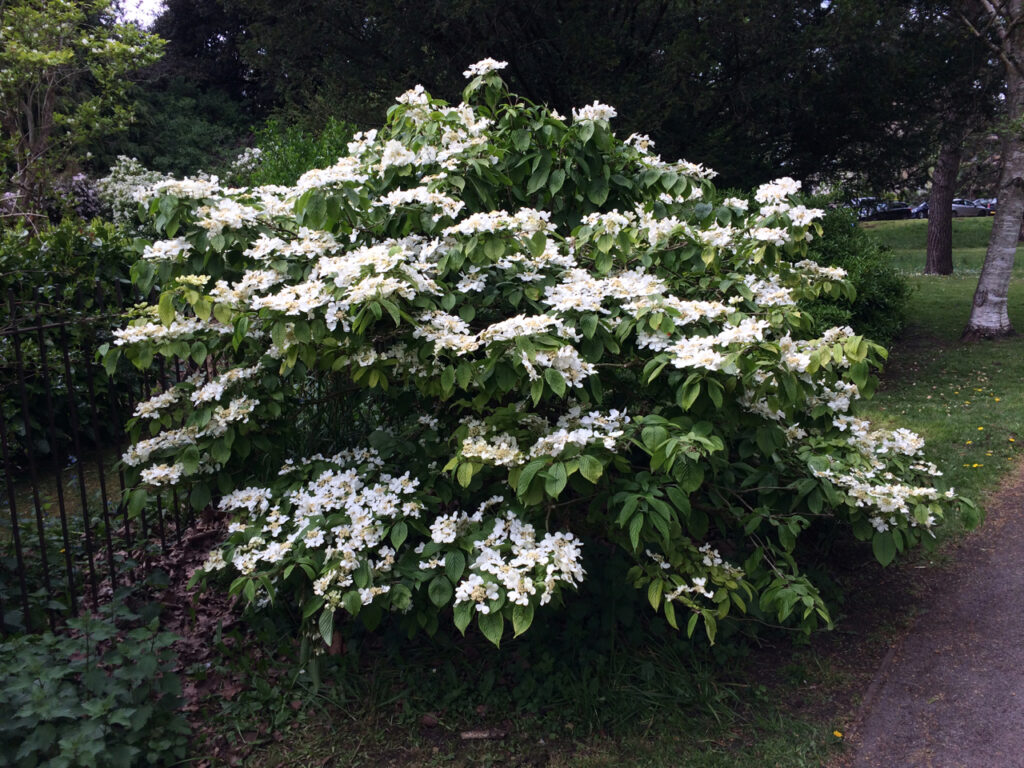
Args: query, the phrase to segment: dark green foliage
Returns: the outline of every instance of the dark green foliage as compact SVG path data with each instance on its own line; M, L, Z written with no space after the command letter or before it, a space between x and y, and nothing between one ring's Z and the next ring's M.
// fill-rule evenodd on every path
M69 620L64 633L17 637L0 644L0 751L0 765L27 768L43 765L61 768L161 766L174 764L186 756L188 725L178 710L182 685L174 670L173 635L161 631L152 610L136 614L117 602L99 615Z
M95 349L110 338L110 330L132 290L127 274L131 256L129 240L112 225L97 220L87 222L69 217L37 236L22 229L7 229L0 236L0 405L16 463L30 452L38 456L51 456L61 461L75 451L70 433L77 419L85 446L101 444L124 419L116 412L115 400L130 394L140 375L132 372L114 382L95 362ZM47 413L53 410L56 434L50 434ZM90 407L90 386L98 409ZM62 352L66 346L69 358L66 366Z
M135 257L128 252L130 243L113 225L97 220L89 221L67 217L58 224L36 235L24 228L14 227L0 230L0 288L6 300L8 291L13 290L18 298L28 298L38 291L47 301L58 301L58 295L63 296L62 303L75 306L78 311L91 311L97 308L95 290L99 286L112 290L116 284L129 287L128 269ZM73 295L76 301L68 300Z
M324 168L334 164L342 155L347 154L347 145L355 131L354 126L333 118L328 118L325 125L317 131L294 123L290 124L280 119L271 118L255 131L254 148L260 152L251 169L239 168L234 177L234 181L251 186L268 185L293 185L304 172L317 168Z
M418 81L435 95L455 102L465 82L462 71L484 56L508 61L507 80L516 92L566 113L595 99L616 106L623 137L636 129L651 133L663 158L685 157L717 169L724 184L751 186L774 177L781 166L798 179L850 171L884 185L925 157L951 103L980 101L977 70L985 68L986 52L944 2L860 0L840 3L803 0L787 3L638 0L591 3L576 0L432 1L308 0L300 13L283 12L274 0L176 0L172 5L214 5L222 15L209 31L203 52L217 68L240 57L248 66L249 90L268 106L319 126L330 115L371 126L399 92ZM174 47L175 34L158 26Z
M216 172L227 167L242 145L252 119L242 104L217 87L202 88L179 74L158 79L137 90L136 119L127 132L116 140L107 142L95 154L95 165L105 169L112 165L119 154L137 158L148 168L178 175L190 175L199 171Z
M810 244L807 257L822 265L840 267L848 271L848 278L856 291L854 302L832 299L819 299L806 307L814 318L820 331L836 325L851 325L856 332L884 345L890 344L903 329L909 289L907 281L891 263L891 250L880 244L856 226L855 216L849 209L837 208L828 211L822 221L823 233Z

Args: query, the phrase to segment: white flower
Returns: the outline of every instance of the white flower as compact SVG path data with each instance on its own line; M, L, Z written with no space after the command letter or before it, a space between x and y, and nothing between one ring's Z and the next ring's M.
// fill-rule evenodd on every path
M486 58L469 66L469 68L463 72L463 76L468 79L477 76L485 75L498 70L504 69L508 66L508 62L498 61L491 58Z
M573 108L572 113L575 122L590 121L608 121L617 116L617 111L613 107L594 101L592 105L587 105L579 109Z

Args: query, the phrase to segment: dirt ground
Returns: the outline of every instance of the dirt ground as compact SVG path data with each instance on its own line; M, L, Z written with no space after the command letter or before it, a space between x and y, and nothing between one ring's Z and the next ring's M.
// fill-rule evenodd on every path
M949 563L921 575L914 592L903 596L917 617L893 638L863 696L859 711L845 736L848 747L841 764L850 768L1024 768L1024 525L1024 472L1018 472L986 503L987 519L980 529L949 550Z

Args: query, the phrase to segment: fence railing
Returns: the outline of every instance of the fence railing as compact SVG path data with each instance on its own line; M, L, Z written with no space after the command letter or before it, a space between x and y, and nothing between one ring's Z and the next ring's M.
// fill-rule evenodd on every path
M109 376L97 360L96 349L111 338L123 300L114 288L87 298L34 295L28 299L8 293L0 311L0 500L0 634L55 628L63 619L99 604L118 587L146 578L152 559L164 552L192 521L191 512L175 495L157 497L156 504L132 517L123 502L125 483L118 461L128 441L123 428L135 402L180 380L184 373L180 363L159 361L150 372L123 370Z

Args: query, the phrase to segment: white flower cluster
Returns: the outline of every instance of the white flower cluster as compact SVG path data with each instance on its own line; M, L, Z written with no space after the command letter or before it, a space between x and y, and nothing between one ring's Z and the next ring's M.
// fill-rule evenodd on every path
M455 603L471 602L479 613L490 613L492 602L503 596L512 604L529 605L540 589L539 605L548 604L560 584L575 586L582 582L585 572L580 563L581 543L570 533L546 533L539 542L534 527L522 521L510 511L495 521L494 528L486 538L473 542L473 552L477 555L470 565L470 574L455 587Z
M480 76L504 69L508 66L508 62L498 61L492 58L486 58L469 66L467 70L463 72L463 76L468 79L476 76Z
M616 451L619 441L624 437L624 428L630 421L629 416L613 409L605 413L594 411L583 414L581 406L577 405L570 408L568 412L559 417L554 431L541 437L529 448L529 457L547 456L558 457L570 446L583 448L589 445L599 445L609 451Z
M578 122L587 121L609 121L617 116L617 111L613 107L594 101L592 105L587 105L579 109L573 108L572 113L574 121Z

